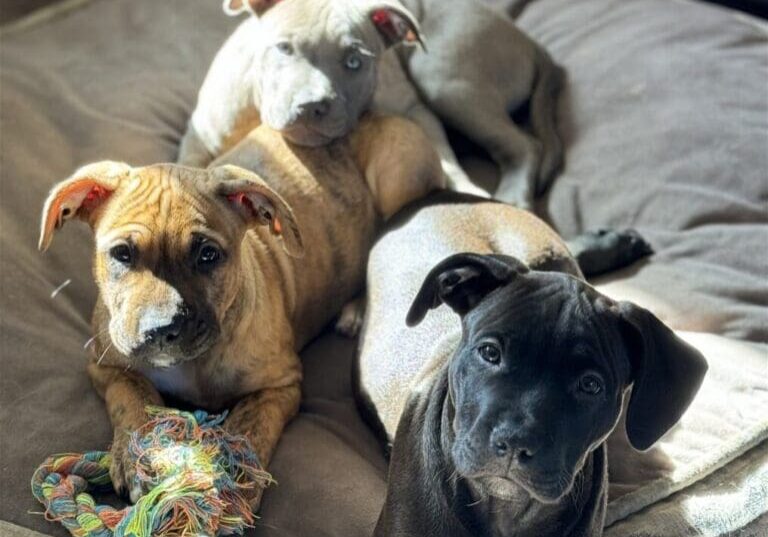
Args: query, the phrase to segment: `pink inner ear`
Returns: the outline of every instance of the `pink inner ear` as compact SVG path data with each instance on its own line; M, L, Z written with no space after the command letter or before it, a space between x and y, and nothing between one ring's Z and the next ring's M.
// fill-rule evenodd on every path
M99 185L95 185L88 193L81 204L81 209L87 212L91 211L104 202L113 192Z
M252 202L245 193L240 192L228 195L227 194L227 199L231 202L244 207L249 210L252 215L255 211L255 209Z
M385 9L375 10L371 16L371 20L377 27L381 31L388 35L397 35L397 31L389 12Z
M417 38L416 34L406 26L407 25L399 15L386 9L380 9L373 12L371 16L371 21L390 43L393 44L404 40L408 42L415 42Z

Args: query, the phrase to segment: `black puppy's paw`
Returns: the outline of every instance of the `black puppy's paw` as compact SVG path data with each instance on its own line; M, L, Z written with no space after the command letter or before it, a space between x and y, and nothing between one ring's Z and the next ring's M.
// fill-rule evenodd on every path
M583 273L587 276L594 276L625 267L644 257L653 253L653 247L634 229L617 230L607 229L601 229L594 231L586 232L570 242L569 246Z

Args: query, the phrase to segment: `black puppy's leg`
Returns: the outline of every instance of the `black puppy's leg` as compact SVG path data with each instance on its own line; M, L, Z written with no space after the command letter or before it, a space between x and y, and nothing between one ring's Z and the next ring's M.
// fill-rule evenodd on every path
M585 233L567 242L568 247L585 276L591 277L622 268L631 264L641 258L653 253L652 247L636 230L630 229L617 231L608 229L599 230Z

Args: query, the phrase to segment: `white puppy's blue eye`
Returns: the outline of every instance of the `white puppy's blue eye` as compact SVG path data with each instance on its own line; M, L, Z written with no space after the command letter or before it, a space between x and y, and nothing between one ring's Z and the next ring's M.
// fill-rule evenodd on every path
M361 57L358 52L353 52L346 57L344 63L346 68L350 70L359 70L362 66L363 61Z
M294 49L290 42L284 41L276 44L276 46L277 50L283 54L288 55L289 55L293 54L294 50Z

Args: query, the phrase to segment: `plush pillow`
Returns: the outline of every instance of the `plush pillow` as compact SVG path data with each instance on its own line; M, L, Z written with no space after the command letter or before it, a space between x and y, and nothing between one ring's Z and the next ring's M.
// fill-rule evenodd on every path
M597 227L635 227L653 243L657 253L646 262L614 276L605 290L620 296L637 299L678 329L710 332L745 340L768 342L768 150L768 26L760 20L716 6L688 0L646 0L630 2L619 0L538 0L529 3L518 20L520 27L543 44L568 71L569 80L559 105L560 125L566 144L566 168L539 209L566 237Z

